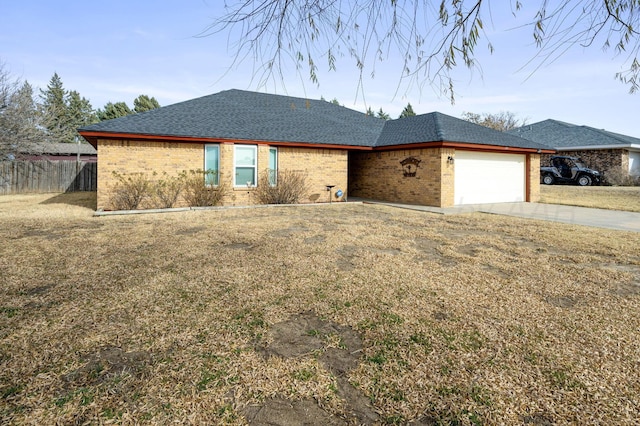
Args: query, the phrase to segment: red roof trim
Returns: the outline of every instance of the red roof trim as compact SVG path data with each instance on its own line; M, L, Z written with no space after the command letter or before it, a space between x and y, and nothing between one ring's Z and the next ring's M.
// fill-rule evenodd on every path
M556 150L548 149L541 149L517 147L512 147L497 145L485 145L470 143L442 141L435 141L433 142L426 142L378 147L373 148L374 151L390 151L412 149L441 148L451 148L475 151L494 152L498 151L508 153L554 153Z
M426 142L376 147L369 147L345 145L339 145L297 142L270 141L197 137L177 136L167 136L136 134L91 132L84 131L79 133L96 149L98 139L122 139L138 141L150 141L196 143L234 143L251 144L290 147L332 149L370 151L390 151L412 149L439 148L451 148L478 151L492 152L531 153L556 153L554 149L543 149L511 147L496 145L484 145L469 143L442 141Z
M116 133L88 132L84 131L79 133L96 149L98 139L122 139L138 141L180 142L189 143L225 143L252 144L276 146L331 149L352 150L371 150L370 147L343 145L324 144L300 142L269 141L253 140L218 138L191 137L183 136L166 136L138 134Z

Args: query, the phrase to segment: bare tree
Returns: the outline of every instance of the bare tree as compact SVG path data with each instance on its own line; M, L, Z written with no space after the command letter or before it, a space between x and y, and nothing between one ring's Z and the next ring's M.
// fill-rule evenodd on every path
M226 31L236 36L231 45L237 61L252 57L263 72L260 77L265 84L268 78L283 78L282 71L290 68L292 64L299 70L305 69L311 81L318 84L318 65L325 60L328 70L335 70L337 59L348 56L360 71L360 90L364 73L375 76L377 62L386 60L390 52L399 52L403 58L399 71L401 79L408 78L421 87L429 83L454 100L454 83L450 72L458 66L476 67L475 50L480 40L486 37L483 17L491 14L489 0L442 0L438 3L425 0L261 0L242 0L226 6L226 14L213 22L203 35ZM528 24L538 49L537 67L554 60L574 45L587 46L599 44L605 49L612 46L616 54L626 55L627 70L616 74L616 78L629 85L631 93L639 89L640 64L638 60L640 28L640 0L567 0L560 2L538 0L534 16ZM523 11L521 0L511 0L509 4L501 3L495 7L509 7L514 16ZM489 41L486 49L494 51Z
M5 65L0 62L0 161L17 159L26 154L38 154L41 150L41 144L44 135L36 105L32 86L27 82L22 82L18 79L13 78Z
M502 111L495 114L488 113L476 114L478 113L465 112L462 114L462 118L467 121L500 131L506 131L526 125L528 119L518 119L515 113L507 111Z

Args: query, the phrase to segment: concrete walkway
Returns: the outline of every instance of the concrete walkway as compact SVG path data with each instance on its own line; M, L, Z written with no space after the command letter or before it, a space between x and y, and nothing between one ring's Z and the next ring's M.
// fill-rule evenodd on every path
M558 222L602 228L636 232L640 232L640 213L621 211L589 208L561 205L523 202L519 203L506 203L467 205L446 208L441 208L392 203L360 199L356 199L365 203L380 204L401 208L444 214L458 214L474 212L479 212Z

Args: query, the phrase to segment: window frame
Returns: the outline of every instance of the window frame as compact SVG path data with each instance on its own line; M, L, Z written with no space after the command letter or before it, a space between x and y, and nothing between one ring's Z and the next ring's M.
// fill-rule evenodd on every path
M215 187L219 186L220 182L220 156L221 150L219 144L204 144L204 163L203 167L204 175L205 185L209 187ZM216 158L217 162L217 169L207 168L208 158L208 148L215 148L217 154ZM215 172L214 181L212 185L208 180L207 170L214 170Z
M268 180L270 186L276 186L277 184L278 165L279 161L279 155L277 147L269 147L269 155L268 174L269 172ZM272 156L272 152L275 153L275 163L273 169L271 164Z
M241 183L237 183L238 175L238 169L253 169L253 181L250 186L251 187L257 186L258 155L258 149L257 145L234 144L234 157L233 164L234 172L233 183L235 188L244 187L246 188L248 186L246 181ZM238 149L244 149L251 148L253 152L253 165L238 165Z

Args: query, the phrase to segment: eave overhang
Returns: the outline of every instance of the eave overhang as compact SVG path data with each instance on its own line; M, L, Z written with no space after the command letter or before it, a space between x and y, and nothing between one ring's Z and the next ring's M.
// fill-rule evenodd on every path
M426 142L397 145L393 145L374 147L373 151L386 151L412 149L441 148L450 148L474 151L497 152L526 154L539 153L551 154L557 152L552 148L545 149L518 147L513 147L498 145L482 144L458 142L446 141L434 141L432 142Z
M601 150L610 149L612 150L619 149L640 150L640 144L618 144L616 145L594 145L578 146L556 147L556 151L565 151L588 150Z
M184 136L161 135L139 134L103 132L79 131L80 135L84 137L94 148L97 148L98 139L111 140L145 141L166 142L191 143L216 143L249 144L290 147L349 150L371 150L371 147L352 145L327 144L291 141L269 141L249 139L215 138Z
M113 140L145 141L191 143L227 143L268 145L273 146L309 148L348 150L369 151L389 151L411 149L450 148L477 151L515 153L527 154L532 153L544 153L551 154L557 151L553 149L542 149L496 145L446 141L437 141L413 143L408 144L379 146L375 147L356 145L345 145L314 143L294 141L273 141L225 138L214 138L186 136L140 134L86 131L85 131L78 132L96 149L98 139Z

